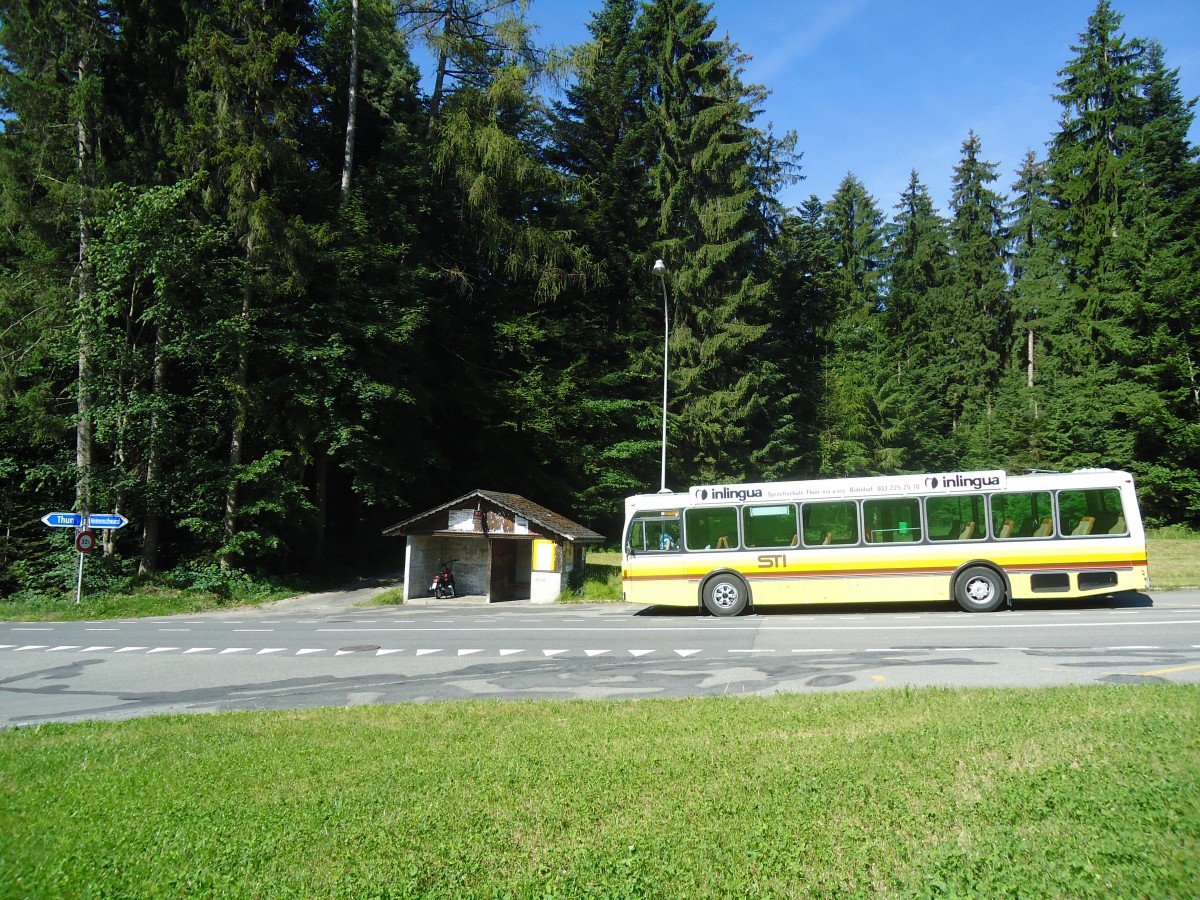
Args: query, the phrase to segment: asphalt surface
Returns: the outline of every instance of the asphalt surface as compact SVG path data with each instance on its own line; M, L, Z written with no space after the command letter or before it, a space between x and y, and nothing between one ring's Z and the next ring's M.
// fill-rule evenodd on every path
M1200 682L1200 590L1134 594L1089 601L1024 603L1010 611L971 616L944 604L788 608L730 619L623 604L545 605L520 602L487 605L473 598L384 607L358 606L383 588L374 586L286 600L256 608L147 619L40 623L0 622L0 728L85 719L122 719L141 715L477 699L611 699L878 689L912 686L1017 686Z

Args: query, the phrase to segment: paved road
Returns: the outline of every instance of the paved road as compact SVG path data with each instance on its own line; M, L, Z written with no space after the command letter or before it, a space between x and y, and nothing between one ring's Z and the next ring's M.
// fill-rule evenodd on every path
M149 619L58 623L0 623L0 727L93 718L117 719L150 714L245 709L280 709L475 698L630 698L865 689L904 686L1020 686L1103 683L1200 682L1200 591L1131 595L1081 605L1063 602L1019 605L1015 611L971 616L943 605L793 609L730 619L624 605L543 606L527 604L461 605L463 601L404 607L355 607L371 590L288 600L259 609Z

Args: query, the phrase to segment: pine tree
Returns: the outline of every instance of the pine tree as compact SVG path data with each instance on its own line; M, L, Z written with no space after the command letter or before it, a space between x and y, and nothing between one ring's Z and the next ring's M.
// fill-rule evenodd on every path
M1048 171L1055 210L1054 244L1064 264L1062 300L1042 315L1041 329L1048 359L1055 370L1056 384L1046 416L1046 456L1069 465L1129 465L1134 456L1129 422L1132 409L1143 401L1131 377L1131 367L1143 351L1138 335L1136 280L1130 276L1141 266L1133 204L1138 185L1134 152L1142 106L1139 91L1143 46L1119 33L1121 16L1101 0L1074 50L1075 56L1060 73L1058 100L1064 109L1059 129L1051 142Z
M960 455L955 445L952 406L958 361L955 339L959 325L955 320L954 297L947 284L951 277L950 237L946 223L936 211L928 190L914 170L886 231L885 271L886 295L880 315L886 329L880 338L881 375L886 375L880 395L894 398L895 420L891 444L907 448L897 463L906 469L938 469L957 462Z
M884 216L860 180L848 173L825 208L823 224L829 239L834 268L830 279L835 310L830 339L832 350L825 360L822 378L824 384L821 423L821 474L840 476L901 471L906 461L899 424L903 418L902 397L894 383L885 391L894 362L889 358L884 317Z
M779 235L772 243L773 290L775 301L770 308L769 327L758 352L762 392L766 398L767 438L751 458L756 470L766 479L794 479L820 472L820 412L823 400L822 366L830 350L834 312L830 283L833 276L833 259L829 236L822 225L824 207L819 198L811 195L795 212L784 219Z
M1138 286L1142 300L1138 312L1146 347L1134 376L1149 389L1131 416L1137 431L1135 469L1147 517L1155 522L1181 518L1194 525L1200 521L1200 236L1200 166L1197 149L1188 139L1196 100L1184 101L1179 89L1178 71L1166 68L1164 48L1156 42L1148 43L1142 93L1144 104L1134 156L1140 177L1134 201L1139 225L1139 241L1146 249Z
M1004 200L989 186L997 179L995 164L980 160L981 141L972 131L962 145L962 159L955 169L952 184L950 235L953 261L947 295L953 319L952 357L943 370L947 378L945 398L954 405L956 424L966 429L962 442L968 463L986 465L996 457L994 407L1012 326L1007 289L1006 252L1008 236L1005 224Z
M639 33L646 46L650 97L646 111L658 141L657 159L651 174L656 200L655 241L669 270L674 305L671 352L676 479L711 480L739 477L745 473L752 446L752 423L763 408L752 363L754 346L765 332L764 314L769 292L764 251L772 223L765 218L758 168L763 143L752 124L762 91L741 82L740 56L729 42L714 40L710 7L695 0L660 0L644 7Z
M563 313L572 323L561 346L564 366L573 362L579 389L579 417L569 424L579 443L578 471L581 476L574 506L591 520L604 520L607 528L618 527L623 513L620 498L646 488L645 476L659 458L658 424L659 366L645 366L646 348L654 346L662 325L657 305L637 301L654 296L661 285L647 273L653 205L648 174L654 157L653 134L644 112L647 90L643 48L635 35L637 0L608 0L589 23L590 40L578 52L578 78L551 112L551 142L545 151L546 161L568 177L572 186L569 197L554 211L558 227L571 232L594 261L597 276L564 297Z

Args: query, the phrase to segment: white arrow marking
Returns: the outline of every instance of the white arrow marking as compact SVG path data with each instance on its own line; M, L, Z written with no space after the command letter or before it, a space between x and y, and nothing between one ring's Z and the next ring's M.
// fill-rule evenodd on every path
M443 651L439 648L440 649L418 649L415 655L420 656L439 653Z
M638 649L636 650L632 649L628 651L632 656L636 657L640 657L654 652L653 650L647 649Z
M592 657L605 654L611 652L610 650L586 650L585 652L588 657Z
M702 652L698 649L680 650L677 649L675 652L682 657L687 657Z
M568 650L563 649L549 650L543 650L543 652L546 657L550 657L568 652Z
M522 653L526 651L522 649L501 649L499 652L500 656L504 656Z
M482 652L482 648L478 649L459 649L457 653L458 656L463 656L470 655Z

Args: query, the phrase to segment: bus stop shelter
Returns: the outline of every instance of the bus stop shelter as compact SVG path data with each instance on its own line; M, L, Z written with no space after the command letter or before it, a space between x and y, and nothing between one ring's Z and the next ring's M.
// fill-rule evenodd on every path
M383 530L385 537L406 537L403 600L429 596L431 582L443 563L450 563L455 575L457 597L482 596L489 602L526 599L536 602L554 602L567 586L573 573L582 574L586 546L603 541L604 536L519 495L478 489Z

